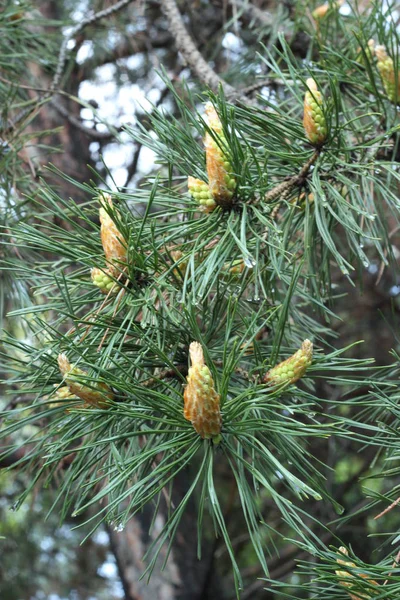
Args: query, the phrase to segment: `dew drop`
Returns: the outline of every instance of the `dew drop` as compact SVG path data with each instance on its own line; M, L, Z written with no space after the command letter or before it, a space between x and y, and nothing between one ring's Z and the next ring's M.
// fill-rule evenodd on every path
M124 526L121 524L117 525L114 526L114 531L118 532L122 532L124 530Z
M256 261L255 260L251 255L247 256L243 259L246 267L252 269L256 265Z

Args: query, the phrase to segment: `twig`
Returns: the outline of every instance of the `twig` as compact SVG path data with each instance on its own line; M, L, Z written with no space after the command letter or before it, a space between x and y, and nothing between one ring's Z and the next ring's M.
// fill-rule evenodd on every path
M120 0L119 2L84 19L65 35L60 48L56 69L53 78L47 91L37 98L37 102L48 100L57 92L68 56L68 44L74 37L89 25L93 24L99 20L111 16L125 7L134 0ZM0 128L0 132L9 131L13 129L27 116L37 108L36 104L34 109L28 107L19 112L14 119L8 120L6 126Z
M265 10L260 9L252 4L252 0L228 0L233 7L235 5L240 7L242 13L246 13L253 19L258 21L262 26L267 27L276 27L275 18L273 14ZM291 33L291 28L286 19L286 22L280 24L280 29L286 37Z
M229 3L233 6L237 7L238 6L241 8L242 12L247 13L253 18L259 21L262 25L267 26L271 26L274 22L274 16L270 13L259 8L255 6L250 2L242 0L229 0Z
M109 140L113 138L113 134L109 132L101 132L96 130L96 129L85 126L82 122L68 111L64 106L59 104L54 98L50 100L50 104L63 116L77 129L81 131L90 137L97 140Z
M251 85L241 89L241 93L246 95L250 95L255 92L264 87L289 86L287 85L293 84L293 80L284 80L279 78L275 78L271 77L272 78L264 79Z
M145 387L151 387L157 384L160 380L177 377L177 372L183 374L187 373L188 368L186 364L185 365L177 365L173 368L162 371L156 376L150 378L144 381L140 381L140 386Z
M134 0L120 0L119 2L90 16L82 20L80 24L76 26L65 36L60 49L57 65L49 91L54 91L58 88L64 69L68 54L68 43L79 33L88 26L93 24L102 19L110 16L121 10Z
M387 507L380 513L374 517L374 520L376 520L380 518L392 510L396 506L400 503L400 497L398 497L392 504Z
M298 174L288 178L288 179L277 185L266 193L265 196L257 198L251 201L250 204L255 204L261 202L269 203L279 198L282 200L286 198L294 188L303 184L308 174L310 169L314 164L319 156L321 151L320 149L316 149L314 153L308 161L303 166Z
M227 83L225 83L209 65L196 47L185 26L175 0L161 0L161 4L164 12L169 22L171 32L175 38L176 45L178 50L182 55L186 62L201 82L211 88L215 93L221 85L228 100L234 102L241 102L245 104L253 104L253 102Z
M398 566L400 558L400 551L399 551L392 565L392 569L394 569ZM393 571L391 571L388 575L388 579L386 579L383 585L387 585L391 576L392 576Z
M303 184L305 179L307 176L312 165L313 166L320 154L320 150L318 148L311 157L303 166L299 173L288 180L276 186L272 189L265 195L263 200L266 202L270 202L278 198L286 197L292 190L293 188Z
M136 173L140 156L141 151L143 144L140 142L138 142L132 161L129 167L126 179L124 185L120 188L122 189L126 188L133 177ZM159 107L165 99L169 92L169 87L165 87L162 91L159 98L155 104L155 108Z

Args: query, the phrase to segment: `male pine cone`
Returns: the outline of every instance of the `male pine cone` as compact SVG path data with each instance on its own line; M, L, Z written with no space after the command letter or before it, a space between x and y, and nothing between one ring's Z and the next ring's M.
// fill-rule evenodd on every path
M197 342L191 342L189 350L191 364L187 378L187 385L184 392L184 417L191 422L195 430L202 438L209 439L213 439L214 443L218 443L219 441L222 422L220 411L220 395L216 392L211 374L209 368L205 365L203 351L201 345Z
M357 577L365 579L372 586L377 586L379 585L375 580L371 579L365 573L353 574L346 570L336 570L335 574L341 578L339 581L342 586L346 587L351 600L369 600L375 597L375 593L371 590L371 593L367 592L362 592L352 593L352 589L356 588ZM356 569L355 563L337 558L337 564ZM346 548L340 546L339 551L342 555L348 556L348 552Z
M92 382L87 385L81 381L88 378L88 374L84 371L76 366L72 365L65 354L59 354L58 359L58 364L60 371L71 394L76 396L92 406L99 408L104 408L109 400L113 400L113 393L110 387L106 383Z
M104 206L99 209L99 214L101 226L101 239L108 268L108 271L112 276L117 277L121 271L127 258L127 252L126 243L112 218ZM105 194L103 203L113 209L111 195Z
M263 382L272 385L290 384L294 383L303 376L310 365L312 361L313 345L310 340L306 339L302 344L301 348L289 358L283 361L268 371L264 377Z
M201 209L205 212L210 212L215 209L217 205L210 191L208 184L201 180L190 176L188 178L188 188L189 192L192 196L200 205Z
M396 74L393 59L389 57L384 46L378 45L375 49L375 54L377 58L377 67L381 76L384 88L389 99L394 103L396 99L400 101L400 72Z
M93 284L99 288L104 294L113 293L118 292L118 287L115 281L110 275L110 270L102 270L96 267L91 270L91 276Z
M212 103L207 103L205 109L209 128L215 133L217 140L207 131L204 141L206 152L206 162L209 185L210 192L216 203L224 208L228 208L232 202L232 198L236 185L236 181L232 172L232 167L227 154L227 142L223 131L222 124Z
M318 147L322 145L325 141L327 136L327 126L323 110L323 98L317 87L317 85L314 79L310 78L306 82L309 89L305 94L303 123L306 134L307 137L312 144Z

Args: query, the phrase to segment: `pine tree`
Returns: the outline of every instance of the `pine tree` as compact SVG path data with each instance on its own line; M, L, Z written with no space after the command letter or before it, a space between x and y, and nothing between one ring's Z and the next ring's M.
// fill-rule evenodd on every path
M399 228L398 79L398 37L395 7L381 3L293 2L265 11L265 3L231 0L225 14L215 2L188 3L165 0L141 8L133 2L93 3L96 11L70 27L75 3L58 9L55 21L43 19L34 3L7 1L1 16L2 176L3 303L8 311L3 338L2 368L9 395L2 418L1 464L15 468L27 484L14 505L17 509L42 487L54 487L53 510L61 520L78 517L88 537L105 523L114 539L139 518L146 533L143 598L157 597L161 589L151 586L165 565L181 561L176 595L170 580L162 583L172 598L277 598L398 599L400 590L397 507L399 494L398 375L397 337L393 335L393 352L382 365L357 354L357 339L338 333L339 282L362 289L364 272L378 261L380 272L397 273L395 236ZM95 107L83 103L92 113L92 127L80 120L79 79L84 68L78 59L85 35L92 45L91 69L107 61L103 47L109 39L108 18L121 37L113 59L133 53L129 41L131 19L151 18L166 47L158 71L159 98L131 124L106 124ZM65 149L65 139L48 120L52 109L61 115L66 129L100 144L129 144L136 149L125 185L116 185L108 166L77 146L77 156L91 162L69 171L64 158L41 171L53 144ZM201 10L215 15L220 37L229 30L239 44L238 58L198 43ZM149 176L132 183L142 147L152 151L157 160ZM170 35L189 72L170 74ZM142 584L135 581L125 594L132 598ZM199 28L188 29L187 19Z

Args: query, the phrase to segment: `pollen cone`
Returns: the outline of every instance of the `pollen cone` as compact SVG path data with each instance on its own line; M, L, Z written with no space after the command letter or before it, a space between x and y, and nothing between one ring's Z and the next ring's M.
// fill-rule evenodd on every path
M289 383L294 383L304 375L307 369L311 364L312 361L313 345L310 340L306 339L299 350L286 360L280 363L268 371L263 380L265 383L269 383L271 385L279 385Z
M99 288L103 294L108 294L110 293L115 294L118 290L118 286L114 280L110 275L110 269L102 270L96 267L91 270L91 276L93 284Z
M186 419L190 421L198 434L203 438L210 438L218 443L222 422L220 411L220 397L214 387L214 383L209 368L205 365L203 351L201 345L197 342L191 342L189 350L191 364L187 380L187 385L184 392L184 415Z
M60 371L71 394L75 395L89 404L98 408L103 408L107 405L107 401L113 399L113 393L110 387L104 383L94 382L90 381L90 385L84 385L83 380L89 376L85 371L71 364L66 355L64 354L59 354L58 359L58 364Z
M127 253L126 243L121 233L105 208L108 205L111 209L113 205L111 197L108 193L102 196L103 205L99 210L99 214L101 226L101 239L106 259L110 274L116 276L120 273L124 263L126 263Z
M352 588L355 588L358 577L368 580L368 583L372 586L377 586L379 585L375 580L371 579L365 573L353 574L345 570L336 570L336 575L344 578L340 580L340 584L344 587L346 587L351 600L369 600L375 597L375 593L362 592L352 593ZM357 568L355 563L338 558L337 564L352 568ZM348 552L346 548L340 546L339 551L342 555L348 556Z
M324 113L322 108L323 104L322 94L318 90L316 82L311 78L306 81L309 91L305 93L303 123L306 135L310 142L316 146L320 146L325 142L327 135L327 127Z
M377 58L377 67L381 76L384 88L389 99L393 102L397 99L400 100L400 73L397 74L397 83L396 80L396 76L394 63L392 58L389 57L384 46L378 45L375 49L375 54ZM397 95L396 92L396 86L397 88Z
M192 196L199 204L202 211L206 212L210 212L214 210L217 205L210 191L208 184L201 180L190 176L188 178L188 191Z
M216 203L224 208L230 207L232 203L232 199L236 185L236 181L233 172L232 166L229 159L227 142L223 132L222 125L214 107L211 103L207 103L205 109L208 124L210 128L214 133L215 137L207 132L204 141L206 152L206 160L209 188L212 197Z

